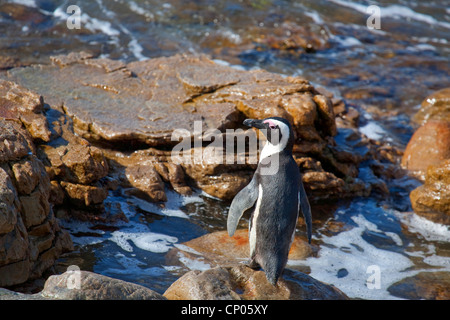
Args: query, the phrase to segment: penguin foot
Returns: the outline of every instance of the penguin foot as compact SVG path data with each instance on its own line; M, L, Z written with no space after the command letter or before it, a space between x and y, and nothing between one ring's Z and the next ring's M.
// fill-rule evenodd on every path
M260 269L261 267L254 259L250 259L245 265L250 268L254 270Z

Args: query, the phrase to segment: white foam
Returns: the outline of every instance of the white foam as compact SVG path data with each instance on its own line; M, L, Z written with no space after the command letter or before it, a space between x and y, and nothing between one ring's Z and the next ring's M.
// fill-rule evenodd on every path
M400 5L395 4L385 7L380 6L380 15L382 18L389 17L397 18L410 19L418 21L427 23L433 25L438 25L446 28L450 28L450 23L436 20L434 17L421 13L416 12L410 8ZM342 6L351 8L362 13L367 14L367 10L368 6L366 5L356 3L343 0L328 0Z
M163 253L167 252L178 239L174 237L158 233L148 232L134 232L114 231L109 239L114 242L125 251L129 252L133 252L133 248L129 241L130 241L137 247L144 250L156 253Z
M304 14L311 18L316 24L324 24L324 21L316 11L304 11Z
M395 214L400 218L401 222L405 224L410 232L417 233L429 241L439 241L450 242L450 227L445 225L433 222L425 218L421 217L414 213L399 213L399 212Z
M358 225L352 229L330 237L323 236L320 238L323 242L318 257L312 257L300 262L289 261L290 264L297 264L306 265L311 268L311 276L317 279L334 285L344 292L350 297L354 297L370 299L394 299L387 290L390 285L408 276L414 275L417 271L405 271L414 265L408 258L401 254L377 248L363 239L362 234L367 230L376 231L380 232L375 224L366 220L362 214L351 218ZM369 289L366 283L371 275L369 266L377 266L380 271L380 289ZM345 269L349 272L345 277L338 277L338 270Z
M92 32L99 31L111 37L116 37L120 35L120 33L117 29L113 28L111 23L109 21L101 20L96 18L90 17L86 12L82 12L80 16L80 25L85 28ZM61 6L56 8L53 14L54 17L65 21L71 16L65 12L65 6Z
M234 44L240 44L242 43L242 39L240 35L234 32L230 29L220 29L217 33L227 39Z
M133 39L129 42L128 46L130 50L136 58L140 61L146 60L149 58L145 56L142 53L144 49L143 48L138 42L136 38L131 38Z
M197 270L204 271L210 269L211 269L211 265L203 261L202 262L203 258L193 259L189 258L180 251L177 254L178 257L180 262L190 270Z
M87 14L86 13L82 13L80 19L81 17L81 22L85 28L86 28L91 31L95 32L96 31L100 31L109 36L118 36L120 33L117 29L113 28L110 22L91 17Z
M200 253L194 249L188 246L181 244L174 244L174 246L180 250L190 253L198 255L201 255L201 253Z
M423 259L423 262L433 266L444 268L447 270L445 271L450 271L450 257L436 256L438 255L435 254L428 256Z
M345 47L362 46L364 45L356 38L351 36L333 36L332 39L336 41L340 44Z
M383 139L386 135L387 133L381 126L376 123L372 121L368 121L367 124L359 128L359 131L365 135L369 138L375 140L379 140Z
M166 203L164 208L159 207L157 204L153 203L140 199L136 197L130 197L130 202L146 212L158 214L167 216L183 218L187 219L190 217L179 208L186 203L201 201L201 199L197 196L188 197L184 197L170 190L166 192L166 194L168 199Z
M6 1L8 2L17 4L29 7L33 7L36 8L37 6L35 0L13 0L11 1Z
M146 10L138 5L135 1L127 1L128 4L131 11L132 11L147 18L147 20L154 19L154 16L150 11Z

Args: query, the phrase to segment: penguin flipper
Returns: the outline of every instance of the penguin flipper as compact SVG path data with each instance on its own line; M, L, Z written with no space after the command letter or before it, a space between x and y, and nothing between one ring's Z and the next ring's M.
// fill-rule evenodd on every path
M230 237L234 234L239 221L245 211L249 209L253 206L256 201L258 197L258 189L255 177L253 177L250 183L237 194L233 200L229 209L227 221L227 227L228 233Z
M300 183L299 195L299 199L300 203L299 205L302 212L303 216L304 217L307 230L308 243L311 243L312 231L312 218L310 205L304 188L303 183Z

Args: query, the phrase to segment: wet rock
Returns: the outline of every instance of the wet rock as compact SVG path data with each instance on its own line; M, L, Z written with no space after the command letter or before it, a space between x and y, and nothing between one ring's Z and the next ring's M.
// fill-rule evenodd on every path
M240 164L196 162L192 163L176 163L169 155L169 150L178 145L179 140L173 138L174 132L187 132L191 139L200 139L200 145L188 146L193 150L205 151L209 142L206 133L215 132L222 136L224 145L228 136L227 129L242 129L242 120L246 118L262 118L270 116L282 116L290 120L294 127L298 139L294 151L297 158L312 157L321 162L326 170L317 174L309 174L308 183L311 187L306 191L316 193L316 197L342 195L343 188L349 196L359 185L353 181L357 177L360 158L347 155L353 151L344 151L338 148L334 139L337 133L333 100L329 95L319 93L308 81L299 77L286 77L260 70L246 71L215 63L204 56L178 55L171 57L164 57L126 64L107 59L95 59L88 53L79 52L52 58L53 65L42 65L10 70L7 78L42 95L53 110L47 111L47 116L61 105L63 113L73 121L72 129L65 119L60 126L50 125L53 135L65 139L53 138L51 142L41 147L51 180L90 185L106 174L107 169L103 160L94 147L80 137L100 143L113 149L131 150L136 147L149 146L165 154L151 156L148 162L142 156L127 154L108 157L114 173L137 192L153 201L165 201L164 187L168 184L183 195L191 192L191 186L201 189L209 194L222 199L230 199L249 182L256 164L248 161ZM76 140L63 132L65 127L79 135ZM334 182L326 185L327 191L320 190L330 179ZM86 173L99 174L90 178ZM195 124L202 123L199 130Z
M415 300L419 299L434 300L446 300L450 299L450 273L445 271L440 271L436 272L421 272L414 276L405 278L394 284L389 287L388 290L392 295L403 298Z
M431 120L450 121L450 88L445 88L440 90L433 93L424 99L419 110L412 119L419 124L423 124L428 121Z
M282 277L276 286L271 285L267 280L263 271L255 271L243 265L237 265L226 267L218 267L202 271L191 271L182 276L167 289L163 296L170 300L214 300L220 299L239 300L280 300L339 299L348 299L346 295L336 288L315 279L303 273L286 269Z
M60 228L58 222L55 218L49 202L50 186L49 178L43 164L35 155L35 148L29 134L14 117L8 120L0 117L0 138L1 143L0 177L0 286L9 286L16 285L41 276L43 272L52 266L57 258L64 252L72 249L72 244L69 234Z
M29 6L20 4L12 3L2 3L0 6L0 13L5 16L18 21L22 21L31 22L35 25L39 25L41 23L46 20L46 15L41 12L36 8Z
M226 231L219 231L207 234L184 243L170 250L166 257L168 264L178 265L187 259L190 261L198 261L202 264L208 265L212 267L219 266L224 266L249 260L249 252L248 229L238 229L231 238ZM289 254L289 260L302 260L312 255L313 249L306 241L298 236L295 236Z
M310 53L327 48L329 44L325 38L317 34L304 25L300 25L291 21L286 21L276 28L263 28L259 27L258 30L254 30L255 34L256 42L263 44L267 44L272 49L287 51L297 51Z
M62 180L73 183L88 184L97 181L107 175L108 171L108 165L100 149L92 146L84 140L74 139L67 144L54 147L47 145L41 147L42 150L49 162L49 168L52 177L57 177Z
M418 129L411 138L405 150L401 163L404 168L412 172L416 173L419 177L424 175L427 169L431 165L438 165L447 159L450 159L450 122L433 120L430 120Z
M91 185L73 184L62 180L61 185L69 201L76 206L81 208L86 207L91 207L102 204L107 197L108 193L107 189L98 183L95 185Z
M186 195L191 193L192 189L187 185L184 172L181 166L175 164L170 162L170 153L152 148L144 150L139 150L131 153L127 153L110 150L104 150L105 155L108 159L110 168L110 175L120 182L123 187L127 188L131 187L135 189L128 191L136 195L148 200L157 202L162 201L166 201L167 197L165 191L165 182L182 195Z
M0 80L0 116L10 119L16 119L24 124L32 138L48 142L50 139L50 132L48 128L46 119L42 112L43 110L43 97L10 81Z
M450 160L446 160L439 165L429 166L426 175L424 185L420 186L412 191L410 194L411 203L414 211L418 214L439 223L450 224Z
M60 275L50 276L46 282L44 288L40 293L42 297L61 300L164 300L165 298L159 294L149 289L139 285L97 274L92 272L84 271L68 271ZM76 283L75 277L79 277L80 282Z
M24 294L0 288L0 300L165 300L166 298L150 289L136 284L112 278L91 272L85 271L67 271L60 275L53 275L48 278L42 291L35 294Z
M34 145L28 132L21 130L21 125L15 122L9 121L3 121L0 117L0 162L6 162L12 160L17 160L33 152L35 149Z
M0 71L9 69L20 66L20 64L19 59L15 57L7 56L0 55Z
M82 210L100 213L103 209L103 202L106 198L108 194L108 185L103 180L109 171L108 163L102 151L74 133L73 127L71 121L61 111L56 108L47 110L47 116L50 121L50 128L52 132L51 141L48 143L39 145L37 151L38 156L43 162L46 170L51 180L49 190L49 200L55 207L55 212L59 212L61 207L67 204L69 209L69 217L72 210Z

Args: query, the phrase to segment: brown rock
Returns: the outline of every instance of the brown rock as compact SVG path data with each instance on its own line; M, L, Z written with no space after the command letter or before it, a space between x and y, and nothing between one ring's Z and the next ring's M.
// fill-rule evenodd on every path
M432 120L427 122L416 131L409 142L404 153L402 160L402 167L423 176L429 165L437 165L450 158L450 122Z
M303 176L303 183L305 184L305 188L313 190L321 190L324 192L331 191L337 193L342 192L345 184L343 180L337 177L333 174L328 172L306 172Z
M50 207L48 200L48 195L46 196L41 190L37 190L29 195L19 197L22 206L21 208L22 218L26 227L28 228L42 223L49 213Z
M70 202L75 205L83 208L102 204L105 199L107 198L108 194L107 190L99 184L95 185L89 185L75 184L63 181L62 180L61 185L65 192Z
M43 289L40 293L41 296L48 299L69 300L166 300L163 296L145 287L135 284L86 271L68 271L60 275L50 276L47 280Z
M192 190L186 183L186 179L183 168L179 165L174 163L166 162L162 163L157 161L154 165L159 175L167 182L169 182L176 192L183 195L188 195L192 194Z
M447 271L438 271L436 272L421 272L414 276L405 278L394 284L389 287L388 290L392 295L407 299L417 300L421 299L432 300L450 300L450 273Z
M420 109L413 118L414 121L422 125L429 120L450 121L450 88L445 88L440 90L433 93L424 99L421 105Z
M20 115L20 119L25 126L27 130L34 139L42 140L42 141L46 142L50 141L50 137L51 133L48 128L46 118L41 114L37 114L29 112L28 113L24 113Z
M28 280L30 273L31 266L29 260L24 260L17 262L13 263L2 266L0 266L0 286L4 287L8 287L14 285L22 283Z
M250 251L248 237L248 230L239 228L231 238L226 231L219 231L207 234L184 243L182 244L196 251L194 253L189 250L184 250L181 246L172 250L178 252L181 250L183 256L188 256L213 266L222 266L248 260ZM290 250L288 259L293 260L302 260L310 256L313 252L309 244L296 235ZM175 254L171 252L169 256Z
M79 184L91 184L106 174L107 169L102 159L86 141L64 132L74 132L84 138L105 143L116 149L121 148L128 149L145 145L167 150L178 142L171 139L175 129L182 129L197 137L213 130L227 137L226 129L237 129L242 127L242 120L246 118L264 118L270 116L281 116L287 118L294 126L298 141L295 148L296 155L312 157L326 164L327 172L339 178L334 179L334 193L329 193L329 187L321 193L321 188L326 186L321 182L331 178L318 174L314 187L308 189L319 197L326 195L338 195L341 182L350 195L355 185L346 186L349 177L354 178L358 176L357 167L361 159L344 152L330 150L336 130L334 107L330 95L322 95L305 79L298 77L285 77L264 71L245 71L218 64L203 56L180 55L152 59L126 64L107 59L93 59L90 54L81 52L63 56L52 57L53 65L43 65L11 70L6 77L45 96L46 102L54 108L46 113L51 114L62 104L64 113L60 118L69 116L74 128L70 127L71 121L59 120L60 126L52 124L52 131L65 140L55 139L40 149L49 162L44 162L51 179ZM165 182L184 195L191 191L189 183L215 197L230 199L248 183L255 168L255 163L231 164L175 163L166 154L162 156L153 154L147 162L140 156L126 155L120 159L108 156L116 174L121 176L121 180L134 188L131 192L145 196L154 201L164 201L166 197L164 192ZM195 121L201 121L202 126L199 132L194 133ZM203 139L203 145L192 147L205 149L208 141ZM90 173L100 173L91 178Z
M439 223L450 224L450 160L447 160L439 165L429 167L426 174L425 184L413 190L410 194L411 203L414 211L419 214L429 219Z
M34 279L41 276L43 272L53 265L62 252L72 249L71 239L60 228L54 217L49 203L50 185L49 179L43 164L34 154L34 145L27 131L21 128L21 124L15 119L6 120L0 117L0 158L0 286L10 286L19 284L30 279ZM22 102L27 100L25 96L20 98Z
M4 169L0 167L0 235L12 231L17 222L18 216L18 211L16 207L17 200L17 193L8 174Z
M204 271L194 271L188 272L170 286L165 292L163 296L170 300L240 300L239 296L235 291L237 288L233 282L230 273L224 268L217 267L217 268Z
M54 56L50 57L50 60L55 64L61 67L64 67L81 61L89 58L93 58L91 54L86 52L72 52L67 55L62 55Z
M145 193L149 197L151 201L166 201L167 199L164 189L164 184L160 176L152 164L141 164L134 166L130 166L125 169L125 174L128 180L132 186Z
M5 99L9 101L16 107L18 111L24 113L27 111L37 114L41 113L43 110L43 97L34 92L27 89L11 81L0 80L0 96Z
M25 156L34 151L34 146L32 142L28 133L20 128L20 126L16 122L10 121L5 121L0 118L0 162L4 162L12 160L17 160Z
M336 288L316 280L305 274L289 270L285 270L283 277L278 281L277 286L271 285L267 280L263 271L256 271L242 265L237 265L226 267L218 267L204 271L191 271L182 276L167 289L164 296L170 300L216 300L220 299L225 300L278 300L337 299L348 299L346 295Z
M320 116L319 118L321 122L320 127L325 133L326 135L335 136L337 133L337 129L335 121L335 116L334 112L333 105L330 99L322 95L315 95L314 100L318 107L318 111Z
M0 70L6 70L11 69L11 68L20 66L20 63L18 58L9 56L2 56L4 55L0 56Z
M0 266L10 264L19 261L28 259L29 252L29 248L28 237L27 232L22 223L17 223L12 231L4 235L0 235Z
M42 162L38 160L35 156L31 156L30 159L22 159L21 161L17 162L12 165L12 169L16 182L18 193L28 195L35 189L43 175L45 175L45 170Z
M64 191L59 182L55 180L53 180L49 183L51 183L51 187L50 191L49 202L56 206L59 205L61 205L64 201L65 196Z
M48 146L43 147L42 149L50 162L51 168L55 175L61 179L73 183L88 184L103 178L108 172L108 166L102 152L97 148L89 145L86 141L81 144L76 144L76 141L72 141L74 142L67 145L62 145L56 148Z
M45 117L42 113L44 104L42 96L39 95L10 81L0 80L0 116L11 119L16 119L22 122L30 134L34 139L38 139L42 141L49 142L51 134L47 126L47 122Z
M329 44L323 36L324 35L318 35L310 30L306 25L300 25L291 21L285 21L275 29L258 27L254 32L256 33L255 37L257 42L267 44L270 48L278 50L284 50L306 52L308 53L327 48Z

